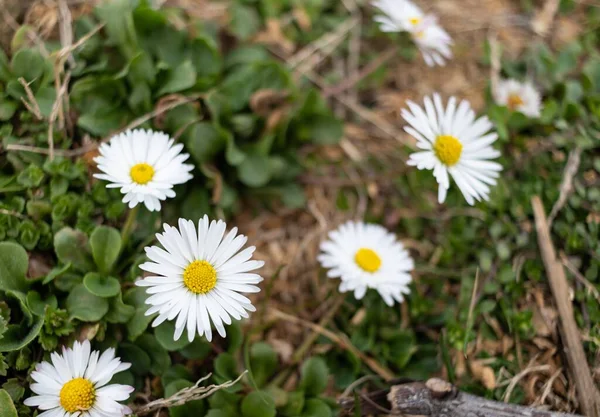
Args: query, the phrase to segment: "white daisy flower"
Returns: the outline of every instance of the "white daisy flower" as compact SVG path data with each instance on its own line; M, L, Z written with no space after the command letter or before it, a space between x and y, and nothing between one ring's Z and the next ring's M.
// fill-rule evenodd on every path
M130 408L117 402L127 400L134 388L130 386L115 384L107 385L115 374L130 368L131 364L122 362L115 355L115 350L111 348L100 355L99 351L91 351L90 342L86 340L82 343L75 342L72 349L63 347L62 356L54 351L51 355L51 362L42 362L36 365L36 369L31 373L31 377L35 382L29 387L37 395L26 399L23 404L45 410L37 417L120 417L132 413Z
M237 234L237 227L225 234L226 224L222 220L209 222L208 216L204 216L198 223L198 230L192 221L179 219L179 229L164 224L164 233L155 235L165 249L154 246L145 248L147 256L151 261L140 265L141 269L156 275L136 281L137 286L149 287L146 291L150 296L145 303L151 305L145 315L159 314L152 324L154 328L167 320L172 320L176 318L174 339L178 340L186 328L189 342L193 341L197 330L200 336L205 335L208 341L212 340L211 320L221 337L226 337L224 324L231 324L231 317L237 320L249 317L247 311L256 311L251 301L240 293L255 293L261 291L255 284L262 282L262 277L254 273L249 273L265 265L263 261L251 260L255 247L251 246L238 253L247 241L247 236Z
M434 15L424 14L420 8L410 1L406 0L377 0L372 3L384 14L376 16L374 20L380 24L380 29L384 32L399 32L406 31L410 33L413 40L421 52L425 61L428 66L438 65L443 66L446 60L452 58L452 54L451 50L452 40L448 34L437 22L437 18Z
M375 16L374 20L380 24L380 30L384 32L398 32L405 31L412 32L421 24L425 15L420 8L410 1L406 0L375 0L372 4L384 14Z
M328 234L329 239L321 244L318 259L322 266L328 269L327 276L331 278L341 278L341 283L339 288L341 292L353 291L356 299L362 299L366 292L370 288L377 290L387 305L392 306L395 301L402 303L405 295L411 291L408 286L412 279L410 273L415 264L409 254L395 236L380 225L349 221Z
M448 33L438 24L436 18L428 15L421 22L411 33L413 40L421 52L426 64L431 67L436 65L444 66L447 60L452 59L452 52L451 50L452 40Z
M189 154L181 153L184 144L174 144L174 140L164 133L138 129L124 132L115 136L107 143L101 145L99 149L100 155L94 159L102 173L93 176L103 180L109 181L108 188L119 188L124 195L123 202L128 203L131 209L139 203L143 203L149 211L158 211L162 208L160 202L175 196L174 185L183 184L192 178L193 165L182 163L189 158Z
M493 91L494 99L497 104L508 107L511 111L518 111L529 117L539 117L541 110L541 95L530 81L522 83L513 79L501 80Z
M402 109L402 117L410 124L403 129L417 140L417 147L424 150L411 154L407 163L420 169L431 169L439 185L438 192L438 202L444 202L450 185L449 175L453 178L468 203L472 206L475 201L489 200L490 185L495 185L503 166L490 160L500 156L500 152L494 149L491 145L498 137L495 132L490 132L493 126L485 115L476 120L476 114L465 99L458 105L455 97L451 97L445 109L439 94L434 94L433 99L426 97L424 101L424 109L411 101L407 102L410 111Z

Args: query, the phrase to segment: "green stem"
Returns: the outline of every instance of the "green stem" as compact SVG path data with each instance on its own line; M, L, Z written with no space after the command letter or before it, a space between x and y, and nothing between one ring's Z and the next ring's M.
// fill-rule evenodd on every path
M126 246L128 239L134 228L136 223L135 220L136 220L140 205L138 203L134 208L130 210L128 214L125 222L121 231L121 238L122 250Z

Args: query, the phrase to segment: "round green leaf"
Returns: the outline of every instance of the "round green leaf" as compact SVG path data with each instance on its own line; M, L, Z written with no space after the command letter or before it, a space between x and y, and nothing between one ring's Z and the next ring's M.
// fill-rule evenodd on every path
M122 294L119 295L110 300L109 311L105 317L106 320L111 323L126 323L132 318L136 311L135 307L124 303L122 299Z
M94 272L90 272L84 276L83 282L87 290L91 293L99 297L106 298L114 297L120 293L121 288L118 279L112 277L108 277Z
M225 380L233 380L237 378L238 374L237 363L233 355L226 353L222 353L216 357L214 363L215 374Z
M276 410L273 398L265 391L254 391L247 395L243 400L241 405L241 409L243 417L276 417Z
M136 341L136 345L143 349L149 356L151 360L150 372L159 376L164 374L168 370L171 365L171 359L167 351L158 343L153 335L149 334L142 334Z
M150 370L151 364L152 362L150 356L143 350L139 347L133 344L129 343L123 343L119 345L119 355L122 361L131 363L131 370L135 375L143 376L147 374Z
M181 349L189 345L190 343L187 338L186 332L181 336L179 340L175 341L174 339L175 325L175 321L166 321L159 326L155 328L155 334L156 338L160 345L169 351L176 351Z
M35 339L39 333L44 322L43 317L38 317L38 318L34 325L29 329L22 325L10 325L4 333L2 338L0 340L0 352L6 352L19 350L25 347Z
M159 96L170 93L173 93L185 90L193 86L196 81L196 71L191 61L187 60L177 67L172 70L167 76L165 84L162 87L157 93Z
M100 271L108 274L111 270L119 255L122 243L120 234L115 228L104 226L97 226L90 236L90 244L93 258Z
M325 362L321 357L312 357L305 361L301 370L301 380L300 384L308 396L316 396L322 393L326 389L328 382L329 371Z
M302 413L302 417L332 417L332 412L328 405L322 401L318 399L310 399L306 401L305 407Z
M271 171L268 157L261 155L253 154L249 154L238 167L238 174L241 182L251 187L260 187L266 185L271 178Z
M25 277L28 270L28 257L27 253L23 247L15 243L9 242L0 242L0 290L9 290L22 292L27 291L28 283Z
M42 75L44 71L44 59L41 54L37 49L21 49L14 54L11 63L12 70L16 77L23 77L27 82L31 82Z
M57 232L54 238L54 246L57 257L64 264L70 263L77 269L86 272L94 269L94 264L88 252L88 247L87 236L81 231L66 227Z
M250 350L250 367L256 384L260 387L264 386L270 377L272 376L276 369L278 364L277 354L268 343L259 342L254 344L253 344Z
M109 307L108 300L97 296L88 291L86 287L81 283L73 288L66 300L66 306L68 311L71 316L82 321L92 322L100 320L108 311Z
M285 406L282 408L281 413L285 416L294 417L300 415L301 412L304 406L305 400L305 395L303 391L296 391L288 394L287 402Z
M0 388L0 416L5 417L18 417L17 411L10 396L6 390Z

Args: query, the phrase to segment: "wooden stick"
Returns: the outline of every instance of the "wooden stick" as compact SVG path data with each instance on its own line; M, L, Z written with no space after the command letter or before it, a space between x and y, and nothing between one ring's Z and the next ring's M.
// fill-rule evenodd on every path
M600 395L594 384L581 341L581 336L574 318L573 308L569 296L569 288L563 266L556 254L552 241L543 205L539 196L534 196L531 201L533 209L539 245L552 293L554 297L560 320L560 331L566 357L574 379L581 408L584 414L589 417L600 417Z
M392 415L416 416L473 417L571 417L576 415L541 410L517 405L499 402L461 392L453 385L443 380L436 378L432 378L425 382L416 382L393 386L388 395L388 400L391 405Z

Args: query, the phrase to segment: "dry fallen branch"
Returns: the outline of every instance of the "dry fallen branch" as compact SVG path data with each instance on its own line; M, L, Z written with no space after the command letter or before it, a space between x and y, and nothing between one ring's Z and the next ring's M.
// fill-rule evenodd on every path
M358 415L384 415L410 417L531 417L582 417L577 415L554 412L512 404L503 403L472 395L459 391L457 387L439 378L432 378L425 382L403 381L396 381L391 389L376 391L368 394L358 393L360 397L357 402L353 396L342 397L338 402L341 408L341 416L348 417Z
M417 382L393 386L388 395L388 400L391 404L393 415L415 416L476 417L566 417L575 415L540 410L522 406L497 402L461 392L452 384L437 378L432 378L425 382Z
M531 22L531 27L533 31L537 34L541 36L546 36L551 26L558 11L560 3L560 0L546 0L546 1L543 7L534 17Z
M551 238L548 224L542 202L538 195L531 198L540 249L548 278L560 318L560 331L566 357L574 379L581 408L585 415L591 417L600 417L600 395L594 384L587 361L585 352L583 348L580 333L574 318L573 307L569 298L569 289L562 263L558 259Z
M185 388L167 398L159 399L137 407L132 407L133 414L140 416L156 412L162 409L178 406L188 402L202 399L207 397L219 390L231 387L241 380L248 371L244 371L237 379L218 385L200 386L200 384L210 378L212 374L209 374L197 381L196 384L191 387Z

